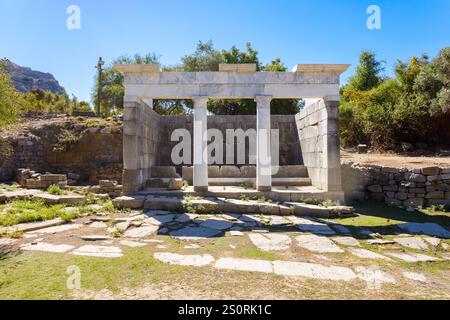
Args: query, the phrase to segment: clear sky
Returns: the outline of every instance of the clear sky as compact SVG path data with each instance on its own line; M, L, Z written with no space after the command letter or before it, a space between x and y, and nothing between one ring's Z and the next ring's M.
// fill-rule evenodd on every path
M450 0L270 0L69 0L0 0L0 57L6 57L18 64L38 70L52 73L68 92L89 101L97 59L100 55L108 62L123 54L154 52L160 55L163 65L179 64L181 56L194 52L197 41L213 40L217 49L230 48L233 44L244 50L246 41L259 51L261 61L268 62L278 56L290 68L299 63L349 63L354 66L342 76L343 82L352 74L361 51L367 49L374 50L379 58L386 61L386 74L390 74L397 59L404 59L424 53L435 56L440 49L450 45ZM367 7L373 3L381 8L381 30L370 30L366 27ZM70 30L66 28L67 7L73 4L81 8L81 30Z

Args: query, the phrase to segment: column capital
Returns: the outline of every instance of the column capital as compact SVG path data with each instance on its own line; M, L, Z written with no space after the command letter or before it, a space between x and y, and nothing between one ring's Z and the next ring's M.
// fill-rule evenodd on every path
M269 105L270 107L270 103L272 99L272 96L268 95L258 95L260 96L255 96L255 97L254 101L259 105L265 106L263 105Z
M340 102L340 96L338 95L331 95L323 97L323 99L325 103L328 102Z
M206 107L207 103L209 97L207 96L203 96L197 95L199 96L192 96L191 98L194 102L194 106L197 107Z

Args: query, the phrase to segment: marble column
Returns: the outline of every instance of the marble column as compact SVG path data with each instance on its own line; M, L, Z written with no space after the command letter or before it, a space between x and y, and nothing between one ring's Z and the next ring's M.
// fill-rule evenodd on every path
M270 136L271 124L270 105L272 97L270 96L257 96L255 100L257 104L257 149L256 153L257 157L256 161L257 165L256 170L256 189L259 191L267 191L271 190L272 182L272 170L271 155L270 151L271 149L270 145L271 141Z
M193 135L193 181L194 191L203 192L208 190L208 167L207 144L207 103L208 97L204 96L198 96L192 98L194 102L194 112Z

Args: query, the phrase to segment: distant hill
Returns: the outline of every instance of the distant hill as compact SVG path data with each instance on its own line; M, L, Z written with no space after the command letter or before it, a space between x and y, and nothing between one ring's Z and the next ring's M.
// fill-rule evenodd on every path
M64 92L64 89L57 81L52 74L33 70L27 67L23 67L16 64L5 58L0 60L0 69L1 69L10 75L11 78L16 89L20 92L28 92L34 89L39 89L56 93L60 94Z

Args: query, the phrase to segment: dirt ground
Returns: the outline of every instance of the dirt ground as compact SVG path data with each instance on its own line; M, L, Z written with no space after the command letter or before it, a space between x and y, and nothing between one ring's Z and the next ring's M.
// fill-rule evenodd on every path
M414 156L402 154L376 153L359 154L354 152L350 152L345 150L341 150L341 161L352 161L364 165L375 165L400 168L416 168L430 166L439 166L441 167L450 166L450 157L421 156Z

